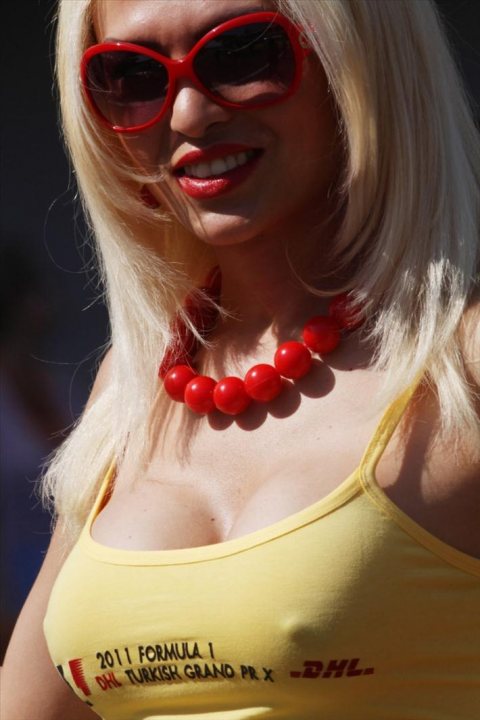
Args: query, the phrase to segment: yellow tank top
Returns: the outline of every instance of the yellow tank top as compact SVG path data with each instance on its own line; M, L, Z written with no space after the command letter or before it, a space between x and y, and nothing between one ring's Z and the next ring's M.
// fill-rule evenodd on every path
M91 525L101 507L113 470L107 476L84 530L59 575L52 592L44 624L49 651L57 669L75 693L105 720L454 720L472 720L480 716L480 561L452 548L425 531L390 502L375 481L375 467L409 400L408 392L389 408L369 445L358 469L327 497L282 520L251 534L215 545L168 551L132 551L108 548L91 539Z

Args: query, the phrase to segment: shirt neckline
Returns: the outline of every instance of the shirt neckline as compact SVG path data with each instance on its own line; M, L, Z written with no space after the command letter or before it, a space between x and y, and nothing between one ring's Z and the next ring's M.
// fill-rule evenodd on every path
M359 467L355 470L339 485L324 497L300 510L265 527L239 537L218 543L178 549L154 550L134 550L117 548L105 545L94 540L91 534L93 523L99 512L116 467L112 464L103 482L97 499L79 539L81 546L94 558L108 563L126 565L182 565L217 559L233 555L273 540L296 530L330 513L356 495L361 489L359 479Z
M104 562L122 565L176 565L189 564L222 558L242 552L296 530L326 515L345 503L355 495L362 491L361 477L368 466L374 473L375 465L399 422L418 384L419 378L388 406L370 440L358 467L339 485L332 491L322 498L299 511L256 531L219 543L188 548L156 550L135 550L119 548L105 545L94 540L91 533L94 521L103 506L115 469L115 462L112 463L102 483L96 499L80 537L79 542L83 549L96 559ZM376 457L376 461L372 466L372 457ZM383 443L382 448L378 448L378 443Z
M265 543L297 530L332 512L363 491L373 504L420 544L449 563L469 573L480 576L480 560L457 549L433 535L411 518L389 499L377 481L375 471L378 463L405 410L419 383L419 378L388 407L373 434L358 467L339 485L324 497L300 510L278 521L256 531L219 543L179 549L153 550L134 550L117 548L105 545L94 540L91 533L93 523L103 505L115 471L114 461L106 474L95 502L79 539L79 543L88 554L98 560L112 564L127 565L185 565L228 557Z

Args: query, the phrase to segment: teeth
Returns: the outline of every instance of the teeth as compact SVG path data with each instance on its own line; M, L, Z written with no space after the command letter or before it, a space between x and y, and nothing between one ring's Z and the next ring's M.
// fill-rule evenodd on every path
M237 166L237 162L234 156L230 155L225 158L225 162L228 170L230 170L236 167Z
M215 159L211 164L211 170L213 175L218 175L223 173L227 171L228 168L226 162L222 159Z
M207 163L201 163L194 165L186 165L184 168L185 175L202 179L208 177L221 175L235 168L245 164L248 160L252 158L255 154L253 150L249 150L235 155L230 155L223 158L219 158Z
M196 170L197 174L197 177L201 178L205 178L209 175L210 167L208 163L202 163L197 166Z

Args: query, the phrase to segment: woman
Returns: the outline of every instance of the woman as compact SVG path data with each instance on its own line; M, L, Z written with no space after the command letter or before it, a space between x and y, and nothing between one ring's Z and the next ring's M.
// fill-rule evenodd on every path
M471 720L480 703L478 604L480 600L478 353L479 159L477 136L432 5L426 2L198 0L64 0L59 9L58 72L66 136L99 247L111 316L112 341L83 418L48 470L44 494L54 499L58 522L44 566L17 625L5 665L5 717L10 720L101 717L118 720L155 718L418 718ZM33 669L24 688L24 657Z

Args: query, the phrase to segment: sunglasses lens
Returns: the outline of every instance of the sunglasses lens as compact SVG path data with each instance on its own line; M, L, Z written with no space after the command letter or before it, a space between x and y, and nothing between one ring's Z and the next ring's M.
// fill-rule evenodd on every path
M168 86L168 74L166 68L159 62L145 55L135 52L121 50L99 53L91 58L88 64L86 76L86 84L91 98L102 115L111 125L123 128L129 128L142 125L153 119L161 110L166 97Z
M294 82L296 66L295 55L286 30L279 25L269 22L261 22L248 24L227 30L211 40L200 49L194 61L194 68L198 77L208 90L225 101L247 106L268 103L286 94Z

